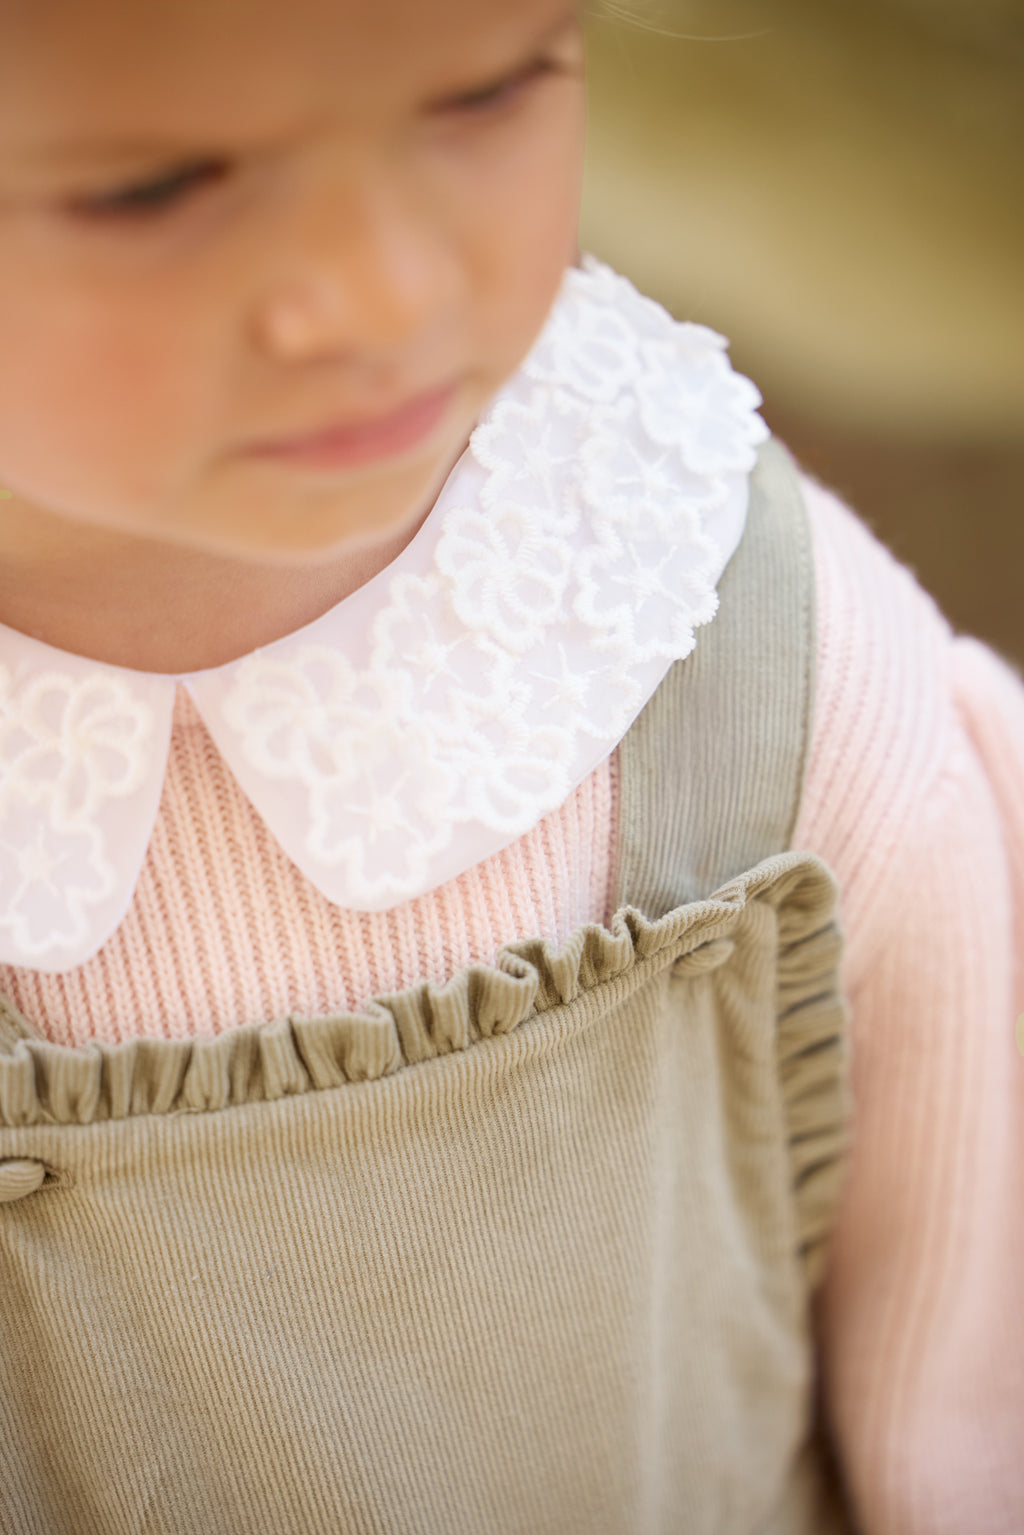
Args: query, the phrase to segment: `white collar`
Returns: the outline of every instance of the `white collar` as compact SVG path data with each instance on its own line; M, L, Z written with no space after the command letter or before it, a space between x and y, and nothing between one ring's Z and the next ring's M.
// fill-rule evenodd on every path
M492 402L416 537L389 567L314 623L233 663L178 678L98 664L0 627L0 961L50 971L67 970L91 956L119 926L131 900L157 814L168 750L176 682L183 682L232 772L288 855L331 902L363 910L384 910L439 886L528 831L613 750L675 659L685 657L717 608L716 582L743 534L749 473L767 429L755 412L761 396L727 361L725 340L703 326L679 323L611 270L587 257L583 270L571 269L530 357Z

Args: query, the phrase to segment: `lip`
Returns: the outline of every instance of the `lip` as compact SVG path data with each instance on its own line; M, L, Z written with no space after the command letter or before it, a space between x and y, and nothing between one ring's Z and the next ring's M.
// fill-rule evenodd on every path
M456 386L450 383L414 397L387 413L362 420L344 422L301 436L260 441L250 445L246 451L255 457L310 467L347 467L398 456L414 448L431 434L445 414L456 392Z

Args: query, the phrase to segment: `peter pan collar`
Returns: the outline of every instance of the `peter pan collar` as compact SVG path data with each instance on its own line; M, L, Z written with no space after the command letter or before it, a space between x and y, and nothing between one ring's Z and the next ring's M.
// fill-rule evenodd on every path
M421 529L392 565L310 625L228 665L177 677L97 664L0 627L0 961L47 971L65 971L92 956L118 927L131 901L156 818L168 753L176 683L184 684L229 767L277 840L310 881L338 906L384 910L435 888L530 830L613 750L676 658L685 657L717 609L716 583L743 534L749 473L768 430L755 412L761 396L727 361L725 339L703 326L677 322L610 269L587 257L582 270L572 268L530 357L489 406Z

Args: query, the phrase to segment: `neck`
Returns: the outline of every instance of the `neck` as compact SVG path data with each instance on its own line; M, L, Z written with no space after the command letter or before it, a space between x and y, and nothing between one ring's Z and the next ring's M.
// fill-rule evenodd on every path
M250 563L76 525L56 518L52 529L36 508L20 539L17 508L4 504L4 557L0 570L0 623L62 649L106 663L148 672L183 673L225 664L312 622L386 568L410 542L423 519L379 544L357 548L318 565L274 566Z

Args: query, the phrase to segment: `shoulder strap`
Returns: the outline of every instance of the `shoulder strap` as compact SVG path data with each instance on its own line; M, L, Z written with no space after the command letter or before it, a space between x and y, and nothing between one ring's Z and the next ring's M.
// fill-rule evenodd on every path
M743 536L719 583L719 611L706 629L697 629L695 650L674 664L619 746L619 842L613 909L629 903L653 918L708 895L736 875L790 846L798 811L810 739L816 654L815 588L810 529L793 459L774 438L763 444L750 483L749 507Z

